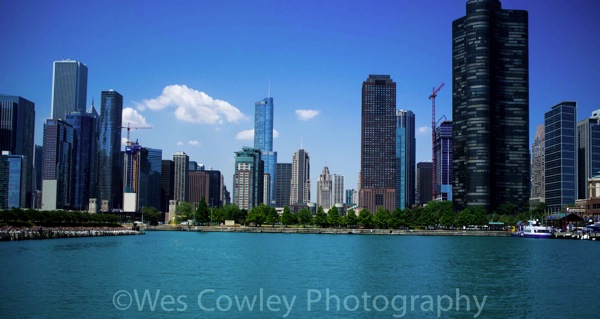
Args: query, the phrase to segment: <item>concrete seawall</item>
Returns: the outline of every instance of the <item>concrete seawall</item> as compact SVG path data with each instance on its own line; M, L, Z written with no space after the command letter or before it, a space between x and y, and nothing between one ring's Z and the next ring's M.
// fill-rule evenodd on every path
M137 231L124 228L96 228L74 227L60 227L56 228L52 227L45 228L41 227L37 228L6 228L0 229L0 241L10 241L36 239L51 239L62 238L85 237L115 236L134 235L144 234Z
M357 229L335 228L322 228L272 227L268 226L258 227L251 227L203 226L164 225L163 225L158 226L147 226L146 231L191 231L214 232L235 232L258 233L283 233L306 234L336 234L391 235L436 236L480 236L503 237L510 237L512 233L505 231L488 231L466 230L409 230L387 229Z

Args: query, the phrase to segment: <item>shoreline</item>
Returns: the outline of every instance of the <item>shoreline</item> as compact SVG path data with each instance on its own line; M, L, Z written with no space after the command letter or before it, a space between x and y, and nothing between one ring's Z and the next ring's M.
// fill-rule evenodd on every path
M185 231L208 232L233 232L256 233L278 233L301 234L345 234L368 235L386 235L431 236L476 236L499 237L511 237L512 233L508 231L482 230L414 230L388 229L358 229L336 228L313 228L287 227L277 227L265 226L261 227L233 226L194 226L172 225L162 225L158 226L147 226L144 230L151 231Z
M40 240L50 239L67 238L92 237L121 236L132 235L139 235L144 233L123 227L48 227L0 227L0 241Z

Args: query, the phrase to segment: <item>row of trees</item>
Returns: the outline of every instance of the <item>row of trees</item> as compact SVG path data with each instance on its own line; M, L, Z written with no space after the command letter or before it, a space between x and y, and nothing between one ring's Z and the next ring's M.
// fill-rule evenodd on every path
M110 226L120 226L120 218L118 215L106 214L90 214L86 212L64 211L60 210L54 211L40 211L32 209L11 209L0 211L0 225L7 226L23 226L27 227L32 226L59 227L77 227L81 226L85 227Z
M526 220L532 217L542 219L544 207L539 206L531 212L519 214L514 214L514 208L506 206L502 214L487 214L483 208L477 207L454 212L450 201L431 201L424 207L418 207L403 209L397 209L392 212L380 207L374 214L365 208L358 215L354 210L350 210L343 217L335 206L326 213L320 206L314 215L305 207L297 213L292 212L287 206L280 216L273 207L261 204L249 211L243 210L232 204L219 208L210 209L203 199L196 208L190 203L183 202L178 205L176 221L193 220L198 224L219 224L227 220L234 220L238 224L259 226L266 225L282 225L286 227L290 225L300 225L304 226L313 225L320 227L344 227L383 228L416 228L437 227L448 228L475 225L487 225L490 221L503 222L507 225L513 225L520 220Z

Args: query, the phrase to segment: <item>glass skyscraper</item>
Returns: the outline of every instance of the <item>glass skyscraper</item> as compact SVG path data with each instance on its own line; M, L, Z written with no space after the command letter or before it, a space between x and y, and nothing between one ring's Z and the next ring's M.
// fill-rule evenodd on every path
M417 162L416 181L416 205L422 206L426 204L432 200L432 187L431 189L432 172L433 162Z
M395 207L402 209L413 206L415 202L415 181L416 149L415 126L415 117L412 111L397 110L396 137L396 200Z
M290 205L290 196L292 173L292 163L277 163L276 168L276 181L275 185L276 191L275 195L276 207L284 207Z
M95 196L95 190L97 186L96 176L97 162L97 117L91 113L85 113L73 112L66 115L66 122L73 127L74 140L73 141L73 173L72 177L73 193L73 208L77 210L87 210L89 199Z
M396 157L396 84L388 75L369 75L368 79L362 83L362 93L361 136L361 161L359 199L359 206L367 209L374 214L378 207L383 207L390 211L394 210L396 206L396 176L397 172Z
M174 169L174 176L173 197L175 201L182 202L187 202L189 193L188 177L189 167L189 156L184 152L177 152L173 155Z
M26 200L26 186L27 180L26 169L28 161L25 155L12 155L4 154L0 156L0 209L21 208L25 208Z
M99 125L98 158L98 199L101 201L108 201L105 209L121 208L122 202L123 185L122 168L123 165L121 151L121 132L122 120L123 96L116 91L110 90L101 92L101 105Z
M73 146L74 136L73 127L63 120L58 120L48 119L44 126L43 165L42 188L42 210L72 209L72 185L73 159Z
M545 198L545 129L544 125L537 125L536 132L534 137L534 141L532 145L531 182L531 197L534 198L541 199Z
M261 158L261 152L257 149L249 147L245 147L240 151L235 152L235 163L233 185L233 204L235 204L241 209L249 210L262 203L263 195L263 186L264 163Z
M435 176L436 180L434 185L435 187L436 200L452 200L452 183L453 175L452 169L453 157L452 134L452 121L443 121L436 129L436 143L435 147L436 155L436 167L434 168L436 172Z
M587 180L593 176L597 175L600 170L600 114L599 116L600 110L597 110L591 117L578 122L577 126L578 176L578 199L583 199L587 198Z
M25 203L19 208L32 207L31 197L32 198L34 146L35 114L35 103L18 96L0 94L0 152L8 152L12 155L20 155L25 156L24 172L26 181L25 188Z
M576 102L567 101L553 106L551 110L545 113L545 201L551 211L561 212L566 205L574 204L576 199L576 174L577 170L576 151Z
M86 108L88 69L86 65L80 62L72 60L63 60L61 61L55 61L53 66L52 101L52 119L65 119L67 114L73 112L77 112L84 113Z
M530 195L529 110L528 18L527 10L503 10L499 0L469 0L466 5L466 16L456 20L452 23L453 107L453 205L455 210L461 210L468 207L481 206L491 213L504 204L516 205L516 212L527 210Z
M274 109L273 98L269 97L255 103L255 115L254 138L254 148L259 149L262 153L262 159L264 162L264 173L270 175L270 185L265 185L264 189L269 191L269 195L270 203L264 203L268 205L275 206L276 191L275 184L276 178L277 152L273 152L273 129Z

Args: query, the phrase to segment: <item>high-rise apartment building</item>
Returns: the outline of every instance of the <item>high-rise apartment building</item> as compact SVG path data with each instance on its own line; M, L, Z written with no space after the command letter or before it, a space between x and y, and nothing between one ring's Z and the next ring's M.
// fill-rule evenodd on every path
M188 176L189 168L189 156L184 152L178 152L173 156L174 168L174 184L173 188L174 200L181 202L187 202L189 199L189 181L188 183L189 175Z
M63 120L58 120L48 119L44 126L43 151L44 149L43 162L42 191L42 210L72 209L72 192L73 152L74 136L73 127Z
M391 211L395 210L396 197L396 83L387 75L369 75L368 79L362 83L362 93L361 136L361 162L359 194L359 205L375 214L378 207L383 207Z
M577 187L576 178L577 174L576 147L576 102L567 101L553 106L551 110L545 113L545 201L551 211L558 212L562 211L566 205L574 204L577 196Z
M415 123L415 117L412 111L397 110L396 135L396 199L395 207L402 209L413 206L415 202L415 174L416 152Z
M241 151L235 152L235 165L233 185L233 203L237 205L240 209L250 210L254 207L262 203L264 187L263 183L264 163L261 158L261 151L257 149L249 147L244 147Z
M277 163L276 168L276 174L275 189L276 187L275 196L275 207L284 207L290 205L290 198L292 174L292 163Z
M416 204L420 206L426 205L430 201L432 200L431 182L432 178L432 174L433 162L417 162L416 179Z
M164 213L168 212L169 206L169 201L174 199L174 194L173 190L174 182L174 162L171 160L161 160L161 166L160 201L160 211Z
M210 206L209 193L209 185L210 179L207 171L202 171L198 170L192 171L190 170L188 174L189 184L189 192L188 199L189 197L189 202L197 204L203 199Z
M333 200L332 205L345 203L344 198L344 176L339 174L334 174L333 177Z
M98 189L97 193L98 199L102 204L103 210L108 210L121 208L122 204L123 184L123 178L122 171L123 163L121 151L121 135L123 100L123 96L116 91L111 90L101 92L101 105L99 121L98 158Z
M578 161L577 170L577 180L578 190L577 199L583 199L587 198L587 180L600 172L600 110L596 110L591 117L578 122L577 127L577 157Z
M33 164L35 117L35 104L19 96L5 95L0 93L0 153L7 152L11 155L21 155L26 157L21 160L27 161L23 165L26 183L24 196L25 201L20 208L32 207Z
M92 113L86 113L72 112L67 114L65 121L73 127L74 140L73 141L73 176L72 180L73 186L73 209L86 211L89 203L89 199L95 196L97 185L97 157L98 159L97 146L98 135L97 128L97 122L98 118Z
M453 103L453 204L455 211L479 205L491 213L504 204L516 205L516 212L527 210L530 195L529 117L528 11L502 9L500 0L469 0L466 5L466 16L453 21L452 27Z
M453 158L452 133L452 121L443 121L436 129L435 150L436 154L435 181L434 185L435 189L435 200L439 201L446 200L452 200Z
M302 148L294 153L292 164L292 176L290 184L290 198L289 203L290 205L305 204L310 202L310 155Z
M545 197L545 132L544 125L539 125L537 126L532 147L531 178L531 197L539 199L543 202Z
M61 61L55 61L53 66L52 101L52 119L65 119L67 114L73 112L77 112L84 113L86 109L88 69L86 65L80 62L72 60L63 60Z
M269 185L265 184L264 189L269 192L263 196L269 200L264 203L271 206L275 206L276 189L275 185L277 176L276 177L277 153L273 151L273 132L274 106L272 97L269 97L255 103L255 115L254 138L254 148L260 150L262 159L264 163L264 172L269 175Z
M332 200L333 190L333 182L332 177L327 166L325 166L322 171L317 182L317 198L316 203L317 207L321 207L326 210L333 206Z

